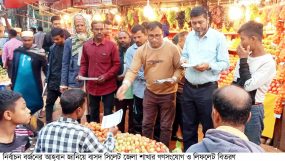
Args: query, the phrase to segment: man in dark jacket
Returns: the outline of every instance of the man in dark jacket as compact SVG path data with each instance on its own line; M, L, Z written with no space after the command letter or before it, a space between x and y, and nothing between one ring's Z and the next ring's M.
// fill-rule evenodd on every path
M41 75L41 69L45 74L46 70L46 58L43 49L38 49L35 44L33 44L33 31L22 31L22 37L23 45L18 48L14 50L12 73L11 82L12 80L12 90L16 92L21 93L26 103L27 107L31 110L31 114L33 114L39 110L42 109L43 105L42 91L43 91Z
M237 86L231 85L220 88L215 91L213 95L213 103L212 118L215 129L210 129L206 132L205 137L202 142L192 145L186 152L263 152L263 149L254 143L248 140L247 136L244 133L245 125L251 116L251 103L252 101L250 95L246 91L241 88Z
M117 99L116 98L114 103L117 111L121 109L123 109L123 115L121 123L118 126L118 127L121 132L125 132L125 122L126 110L129 109L128 126L128 132L131 133L133 132L133 93L132 88L129 88L125 95L125 99L121 101L120 101ZM117 80L117 85L120 86L121 86L127 69L126 68L126 59L125 57L127 49L130 47L131 39L131 38L128 32L126 31L120 31L118 34L118 43L120 58L120 69L118 73Z
M48 53L50 48L53 44L53 40L52 37L51 32L49 32L45 35L42 48ZM61 28L61 20L60 16L52 16L51 18L52 28ZM69 32L66 30L64 30L64 33L65 39L69 38L71 36Z
M63 52L65 39L64 34L64 30L63 30L59 28L54 28L51 32L54 44L50 47L50 52L48 58L48 65L49 63L47 74L47 80L46 78L47 85L47 89L46 110L46 123L48 123L52 121L52 115L54 103L61 94L60 89L61 74L62 62Z

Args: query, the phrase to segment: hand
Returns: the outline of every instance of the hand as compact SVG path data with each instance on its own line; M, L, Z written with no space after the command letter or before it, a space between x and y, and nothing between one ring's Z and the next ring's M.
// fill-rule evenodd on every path
M77 80L75 81L80 81L79 77L81 76L79 75L77 75L75 79Z
M250 46L248 45L246 49L241 46L243 45L239 45L237 49L237 53L240 59L241 58L248 58L248 56L249 56L251 51L250 50Z
M202 63L202 64L195 66L194 69L196 69L198 71L202 72L208 69L209 69L209 64L205 63Z
M63 93L67 90L68 90L68 87L66 86L60 86L60 92Z
M109 132L113 133L114 137L118 132L118 127L116 126L109 128Z
M117 79L119 81L123 81L124 77L125 76L118 76Z
M125 94L129 87L125 84L122 84L119 88L116 95L119 100L123 100L125 98Z
M181 59L180 62L181 65L185 63L187 64L188 62L189 61L185 59Z
M100 83L104 83L106 81L104 76L102 74L100 77L99 75L97 82Z

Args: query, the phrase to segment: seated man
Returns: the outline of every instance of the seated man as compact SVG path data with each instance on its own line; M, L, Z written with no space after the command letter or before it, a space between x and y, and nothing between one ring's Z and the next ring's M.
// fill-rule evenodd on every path
M23 127L17 125L27 124L29 123L31 118L30 111L26 106L26 104L24 100L20 94L12 91L4 90L5 91L0 91L0 152L23 152L27 150L30 146L29 139L29 130L28 130Z
M252 142L249 141L247 137L244 133L245 125L251 116L250 110L252 101L250 95L246 91L241 88L236 86L230 85L216 90L213 95L213 105L212 118L215 129L210 129L206 132L205 137L202 142L192 145L186 152L263 152L262 148Z
M113 136L117 133L118 129L116 128L110 128L104 145L102 145L94 134L89 128L85 127L77 122L84 114L86 106L86 93L79 89L70 89L65 92L61 95L60 102L62 109L63 116L57 121L55 121L48 124L39 132L38 138L35 149L35 152L63 153L66 152L70 153L79 152L94 152L98 153L107 152L112 152L114 148L115 144L115 140Z

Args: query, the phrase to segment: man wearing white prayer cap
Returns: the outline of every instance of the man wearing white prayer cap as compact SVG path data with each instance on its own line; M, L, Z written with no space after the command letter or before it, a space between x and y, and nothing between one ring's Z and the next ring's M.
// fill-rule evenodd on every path
M39 110L42 109L43 105L42 92L43 90L41 76L41 69L45 73L46 68L47 64L45 53L43 49L38 49L35 44L33 44L33 31L22 31L22 39L23 45L18 48L14 50L13 66L12 75L12 90L21 93L26 102L27 107L31 110L31 114L33 114Z

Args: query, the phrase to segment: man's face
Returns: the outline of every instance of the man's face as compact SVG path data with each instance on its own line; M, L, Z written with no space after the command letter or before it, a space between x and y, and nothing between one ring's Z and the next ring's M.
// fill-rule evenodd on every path
M81 19L76 19L75 22L75 27L76 33L86 33L86 26L85 22L83 18L79 18Z
M243 32L240 33L241 44L243 48L247 49L247 46L250 46L250 49L253 50L255 46L254 43L253 38L247 35Z
M208 22L209 24L207 17L206 19L204 15L202 15L195 17L191 17L191 21L190 19L191 25L192 27L197 34L201 37L205 35L208 30L209 27Z
M25 48L30 49L32 47L33 43L33 37L23 37L22 39L23 45Z
M56 45L63 45L65 41L64 36L63 37L59 35L55 35L57 36L52 37L53 41Z
M92 29L93 35L94 33L94 38L98 40L103 40L104 35L103 34L104 27L103 23L96 23L98 24L93 24Z
M26 106L25 100L22 98L21 98L15 102L15 106L14 111L11 111L11 120L12 120L14 124L28 124L30 122L31 116L30 112L31 112Z
M59 20L54 20L52 23L53 28L61 28L61 21Z
M112 25L105 24L104 26L104 30L103 33L104 31L104 36L112 36Z
M136 44L138 47L142 45L146 42L148 37L147 36L146 34L142 33L142 31L139 31L134 34L133 35L133 39Z
M124 47L128 47L129 46L131 41L130 37L127 33L123 32L120 32L118 35L119 46Z
M182 49L184 46L187 35L184 36L180 37L179 36L178 44Z
M158 27L156 27L156 28L152 30L148 30L148 40L152 48L158 48L162 45L163 41L163 35L162 30Z

